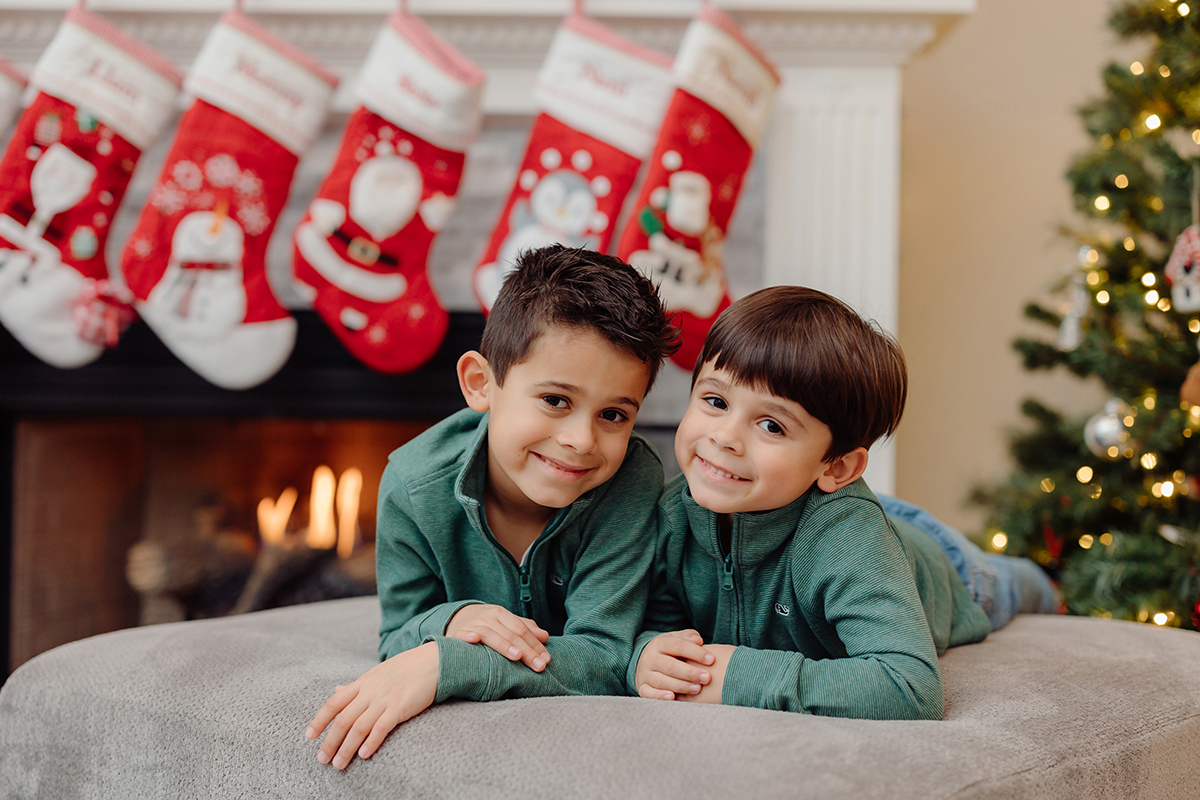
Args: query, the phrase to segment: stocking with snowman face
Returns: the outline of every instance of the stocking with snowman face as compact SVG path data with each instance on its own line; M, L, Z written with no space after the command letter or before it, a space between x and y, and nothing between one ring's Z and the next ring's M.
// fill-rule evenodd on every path
M443 228L451 212L464 166L464 151L478 133L483 72L414 17L400 11L381 29L356 81L355 92L362 105L351 115L332 169L294 232L296 282L309 289L314 307L351 353L370 367L388 373L408 372L429 360L444 338L449 317L434 293L426 271L426 259L435 235Z
M611 241L617 216L641 165L651 148L671 91L670 59L629 41L577 12L567 18L556 33L534 87L541 112L535 120L518 176L474 276L474 290L485 312L491 308L503 280L521 252L555 243L605 252Z
M180 77L171 63L96 15L73 7L40 58L29 82L36 95L22 114L0 165L0 321L26 349L47 363L62 368L79 367L92 361L118 339L121 328L134 318L127 301L110 282L104 253L110 227L142 150L155 140L174 112Z
M764 56L748 41L727 14L706 4L689 26L675 61L675 91L648 165L647 176L634 205L634 212L619 240L618 255L640 269L658 285L668 310L679 313L682 346L671 359L690 371L714 319L731 303L725 278L722 253L728 227L752 155L761 140L779 78Z
M268 240L286 200L299 157L319 131L337 79L312 58L270 34L236 10L223 16L200 50L183 84L194 100L185 113L161 173L122 256L122 268L141 316L177 357L205 379L227 389L244 389L268 379L284 364L294 346L296 323L274 296L267 282L265 259Z

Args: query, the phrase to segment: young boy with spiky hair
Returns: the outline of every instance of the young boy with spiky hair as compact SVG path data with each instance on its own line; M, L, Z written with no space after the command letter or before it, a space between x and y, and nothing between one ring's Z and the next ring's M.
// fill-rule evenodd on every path
M773 287L737 301L720 316L709 333L694 370L690 401L675 438L675 453L683 474L667 486L660 504L660 529L652 600L628 670L629 689L646 697L752 706L834 716L889 719L941 719L945 701L937 656L950 646L979 641L1018 611L1053 611L1057 605L1052 584L1032 562L984 553L916 507L890 499L880 502L862 479L871 443L897 429L907 394L904 357L895 342L832 296L803 287Z
M476 700L570 694L624 694L626 668L645 604L656 505L664 482L661 462L652 447L631 429L664 358L676 350L678 332L668 321L655 287L640 273L615 257L556 245L524 253L505 281L487 320L480 349L463 354L457 365L459 383L468 406L393 452L381 482L377 534L377 579L382 611L379 665L332 695L310 724L306 736L313 740L329 727L317 759L343 770L354 756L369 758L392 729L434 703L456 697Z

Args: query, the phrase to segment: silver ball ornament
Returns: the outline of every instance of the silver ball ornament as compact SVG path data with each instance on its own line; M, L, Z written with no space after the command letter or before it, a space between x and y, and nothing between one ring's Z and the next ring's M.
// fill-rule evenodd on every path
M1110 398L1105 404L1103 410L1088 420L1085 425L1083 434L1085 443L1090 451L1096 456L1108 459L1114 459L1118 456L1111 455L1110 448L1119 447L1128 437L1123 420L1133 411L1130 406L1118 398Z

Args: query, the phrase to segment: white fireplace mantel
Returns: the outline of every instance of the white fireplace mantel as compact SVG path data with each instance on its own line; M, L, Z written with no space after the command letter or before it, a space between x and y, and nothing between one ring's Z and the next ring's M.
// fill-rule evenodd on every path
M763 221L763 273L765 284L805 284L836 294L893 333L898 333L898 260L902 65L916 52L930 43L948 22L975 9L976 0L715 0L714 4L730 12L777 65L783 78L765 146L765 215ZM561 17L572 8L572 0L409 0L408 7L489 71L484 98L485 112L499 117L534 113L533 79ZM314 55L345 78L354 76L384 17L399 6L398 0L244 0L243 10L277 34ZM233 6L232 0L92 0L86 4L186 68L205 39L217 15ZM668 54L674 52L701 0L587 0L585 11L629 37ZM71 0L0 0L0 54L29 70L54 33ZM874 449L868 476L876 490L890 492L894 486L894 455L889 442ZM353 106L344 80L333 105L344 112ZM681 391L666 387L655 395Z

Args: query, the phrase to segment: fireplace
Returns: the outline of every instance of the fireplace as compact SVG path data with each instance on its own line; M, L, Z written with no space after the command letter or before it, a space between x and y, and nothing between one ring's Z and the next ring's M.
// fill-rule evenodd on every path
M220 390L192 374L140 323L128 331L120 346L83 369L65 372L41 364L0 329L0 552L3 556L0 628L11 669L40 652L67 641L123 627L227 613L244 586L259 551L257 505L293 486L299 495L286 535L295 540L309 524L308 506L314 470L324 465L345 484L348 470L361 471L356 521L358 546L366 551L373 543L376 490L388 453L441 417L463 406L453 369L458 353L477 346L484 322L479 314L455 314L448 338L432 361L417 372L395 377L374 373L356 363L312 312L300 311L298 346L284 369L265 384L243 393ZM167 557L164 569L200 569L206 557L222 566L205 582L190 581L159 597L136 592L131 551L150 544ZM213 555L203 542L215 533L240 551Z
M345 89L394 0L363 0L349 5L321 0L246 0L245 11L343 76L324 135L302 161L267 256L273 288L299 321L296 349L279 375L243 393L217 389L189 371L139 322L96 363L77 370L57 370L39 363L0 329L0 653L10 653L11 668L56 643L144 621L178 617L180 605L147 603L126 581L129 548L181 525L255 534L254 504L294 484L304 501L312 471L326 461L338 476L351 466L363 470L362 539L368 544L373 530L373 492L382 457L407 437L463 405L452 369L458 354L478 344L483 322L469 288L472 269L514 177L533 111L532 80L569 0L411 0L409 8L487 69L484 133L469 153L457 210L435 244L429 267L437 293L451 313L450 335L431 362L413 374L394 376L373 373L352 359L288 283L291 255L288 236L328 168L353 98ZM973 10L976 0L727 0L716 3L732 12L778 66L783 80L765 142L754 162L730 229L726 261L733 296L778 283L808 284L832 292L896 332L898 251L900 67L950 19ZM228 0L108 0L93 9L186 68ZM665 53L674 53L699 0L588 0L585 10L620 33ZM53 0L0 0L0 51L28 71L53 35L63 15ZM231 440L248 453L261 441L290 441L296 473L277 468L279 457L263 456L274 466L227 488L157 466L164 459L206 459L228 473L249 466L204 449L216 440ZM665 455L686 394L688 373L668 364L638 420ZM112 230L110 263L115 260L152 185L171 138L170 132L143 156ZM891 445L885 443L871 458L871 484L884 492L894 485ZM204 613L201 601L191 596L183 613ZM181 487L161 497L169 476ZM340 451L346 442L359 442L359 453Z

